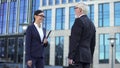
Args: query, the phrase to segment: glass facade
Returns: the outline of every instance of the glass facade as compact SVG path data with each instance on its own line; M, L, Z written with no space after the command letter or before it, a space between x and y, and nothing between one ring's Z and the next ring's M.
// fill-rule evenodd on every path
M56 20L55 29L58 30L63 30L65 26L64 27L65 23L65 8L57 8L56 11L56 15L55 22Z
M114 5L114 18L115 26L120 26L120 20L119 22L120 18L120 11L119 13L120 9L119 5L120 7L120 2L115 2Z
M88 15L89 17L92 21L94 24L94 5L89 5L89 10Z
M57 36L59 37L55 37L55 65L59 65L62 66L63 64L63 51L64 47L63 49L64 43L64 37L62 36Z
M52 14L51 9L47 10L44 10L45 17L44 22L44 26L46 29L47 30L51 30L51 24Z
M69 29L71 29L73 24L74 24L75 16L74 7L70 7L69 10Z
M0 38L0 58L4 58L6 55L6 50L5 52L6 48L6 45L5 38Z
M20 14L19 20L19 24L27 23L28 21L27 22L28 15L27 17L28 13L27 15L28 11L26 10L28 10L27 6L28 8L28 0L20 0L20 11L19 16ZM22 33L23 31L22 30L22 26L19 26L19 32Z
M109 4L107 3L103 3L105 4L99 4L98 13L99 11L98 16L99 14L98 19L98 26L101 27L109 27L110 23L110 17Z
M118 63L120 64L120 33L116 33L116 37L117 39L115 45L115 63L119 64Z
M55 4L57 5L60 4L60 0L55 0Z
M41 1L44 3L42 3L44 7L45 5L46 7L47 3L46 0Z
M109 46L110 46L108 38L109 38L109 34L100 34L99 37L99 63L109 63Z
M53 0L49 0L49 4L48 2L49 5L53 5Z
M1 3L0 6L0 34L5 34L6 33L6 29L7 25L6 27L7 21L7 1L5 1Z
M68 0L68 3L72 3L74 1L72 0Z
M62 4L65 4L66 2L66 0L62 0Z
M82 0L75 0L76 2L80 2Z

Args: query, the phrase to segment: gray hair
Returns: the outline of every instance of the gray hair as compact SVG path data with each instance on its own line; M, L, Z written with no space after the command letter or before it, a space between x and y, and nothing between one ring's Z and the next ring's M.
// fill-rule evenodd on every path
M83 13L87 15L88 13L88 5L84 2L80 2L75 6L77 7L81 9L82 9Z

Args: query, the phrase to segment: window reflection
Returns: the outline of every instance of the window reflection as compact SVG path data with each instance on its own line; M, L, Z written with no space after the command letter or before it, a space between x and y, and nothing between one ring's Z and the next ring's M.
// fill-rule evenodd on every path
M75 16L74 7L70 7L69 10L69 28L70 30L73 24L74 24Z
M15 62L15 39L13 38L9 38L8 41L8 57L11 62Z
M65 4L66 2L66 0L62 0L62 4Z
M45 17L44 22L44 26L47 30L51 30L51 21L52 17L51 16L52 14L51 9L49 10L44 10Z
M74 1L72 0L68 0L69 3L72 3Z
M57 8L56 11L56 30L63 30L64 29L65 21L65 8Z
M117 38L115 46L115 63L120 63L120 33L116 33L116 38Z
M63 65L63 51L64 41L64 37L62 36L58 36L60 37L55 37L55 65L61 65L59 66Z
M5 45L6 47L5 43L5 39L2 39L1 37L0 42L0 56L1 60L3 58L5 58L5 48L6 50Z
M57 5L60 4L60 0L55 0L55 4Z
M115 19L114 23L115 21L115 26L120 26L120 20L119 22L120 18L120 9L119 5L120 7L120 2L116 2L114 6L115 8L114 7L114 12L115 16L114 14Z
M42 6L46 6L47 3L46 0L41 1L44 2L42 4L44 5Z
M88 15L89 17L92 21L94 24L94 5L89 5L89 11Z
M99 43L100 41L99 46L99 63L109 63L109 45L110 47L109 43L109 39L108 41L109 35L107 34L100 34L99 37Z
M98 19L99 27L108 27L110 24L110 15L109 11L110 13L109 8L109 4L105 3L106 4L99 4L99 10L98 8L99 14Z
M49 5L53 5L53 0L49 0Z

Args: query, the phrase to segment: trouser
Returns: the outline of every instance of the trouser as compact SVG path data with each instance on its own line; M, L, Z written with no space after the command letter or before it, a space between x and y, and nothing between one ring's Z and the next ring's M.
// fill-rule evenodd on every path
M32 58L32 66L30 67L27 65L27 68L40 68L44 68L44 58Z
M71 65L69 65L69 68L90 68L90 63L84 63L80 62L82 63Z

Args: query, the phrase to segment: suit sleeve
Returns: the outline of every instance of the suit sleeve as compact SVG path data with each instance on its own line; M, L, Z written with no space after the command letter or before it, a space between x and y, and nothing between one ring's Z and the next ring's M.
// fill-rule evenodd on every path
M82 26L83 28L82 22L79 18L77 19L76 19L73 26L72 25L71 35L69 39L69 43L70 41L69 46L69 53L68 57L69 59L73 59L77 48L78 48L80 38L82 31Z
M90 46L92 59L93 59L94 50L95 48L95 44L96 32L95 32L91 40Z
M26 31L26 60L31 60L30 50L31 46L31 41L32 37L31 33L32 35L31 30L29 25Z

